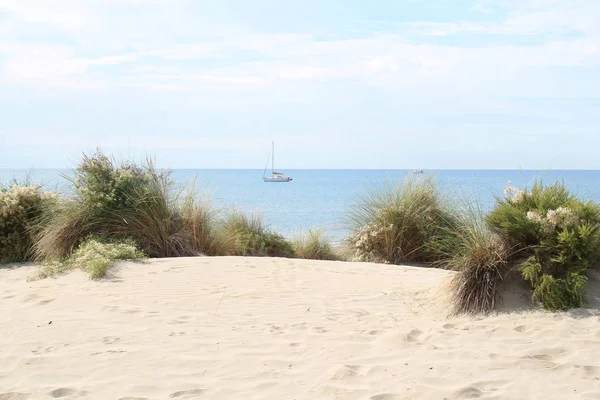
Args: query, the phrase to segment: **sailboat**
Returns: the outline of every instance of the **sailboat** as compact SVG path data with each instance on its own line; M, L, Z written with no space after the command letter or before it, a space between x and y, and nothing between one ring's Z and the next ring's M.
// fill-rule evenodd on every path
M267 168L266 166L265 169L263 176L263 181L266 182L288 182L292 180L292 178L288 176L284 176L284 174L280 172L276 172L274 169L274 142L272 142L272 150L271 152L272 156L271 161L272 165L271 172L271 176L266 176L266 172ZM267 165L268 167L268 162Z

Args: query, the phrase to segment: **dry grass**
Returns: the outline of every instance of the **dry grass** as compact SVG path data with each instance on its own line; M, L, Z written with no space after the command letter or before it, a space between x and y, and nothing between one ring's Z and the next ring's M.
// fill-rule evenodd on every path
M262 218L259 214L253 213L248 214L239 210L232 210L225 215L224 219L220 221L219 228L220 230L219 235L228 255L247 256L294 257L296 255L292 244L282 236L266 228Z
M453 311L458 314L463 313L471 314L488 313L494 310L499 296L498 287L509 269L509 262L514 251L503 238L491 232L485 225L481 216L472 212L468 212L459 219L457 228L460 233L458 242L454 242L454 247L440 264L447 268L458 271L450 285Z
M339 256L334 251L330 243L328 238L326 238L323 231L317 230L310 230L307 235L299 238L294 241L294 246L297 257L304 259L325 260L338 260Z

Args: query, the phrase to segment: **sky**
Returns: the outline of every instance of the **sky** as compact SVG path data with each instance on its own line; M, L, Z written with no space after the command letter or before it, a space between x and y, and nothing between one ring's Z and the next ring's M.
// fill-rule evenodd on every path
M275 140L277 169L315 168L444 169L600 169L600 0L292 0L0 0L0 168L61 168L75 165L83 152L91 153L98 148L123 160L152 156L159 166L171 168L265 168L271 143Z

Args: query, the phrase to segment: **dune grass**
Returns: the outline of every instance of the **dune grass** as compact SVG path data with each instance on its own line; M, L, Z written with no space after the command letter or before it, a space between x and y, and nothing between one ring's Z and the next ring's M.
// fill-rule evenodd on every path
M509 271L511 266L510 262L515 251L502 236L494 233L486 226L483 213L479 207L467 204L456 220L456 224L453 228L457 234L451 235L452 241L446 248L450 250L437 264L445 268L457 271L449 286L452 300L452 309L455 314L468 313L466 314L488 313L494 310L499 296L498 287Z
M309 230L308 234L297 239L293 242L295 250L296 256L303 259L326 260L339 260L340 258L338 254L336 254L329 241L325 236L324 232L320 230Z
M260 256L283 257L291 258L296 256L293 244L282 236L267 229L261 216L256 213L246 213L240 210L230 210L220 222L219 228L220 230L219 234L224 245L228 250L225 252L229 255L246 256Z
M114 264L116 260L139 260L145 258L145 254L137 248L135 242L128 240L124 240L117 242L103 242L96 238L87 238L67 259L60 261L53 261L43 264L38 273L37 278L41 279L51 277L56 277L67 273L75 269L80 269L88 273L91 279L99 279L104 277L108 271Z
M416 178L409 176L400 184L390 184L370 188L359 200L350 213L350 220L354 231L348 239L349 245L354 251L354 259L358 261L371 261L398 264L409 262L434 262L445 253L445 247L450 241L447 235L452 234L453 230L449 228L455 224L455 218L448 203L437 190L433 176L429 175Z
M217 254L223 249L213 228L215 214L208 203L195 201L194 193L176 187L168 172L157 170L150 159L141 165L131 163L119 163L100 152L90 156L84 155L82 162L75 169L73 178L69 178L75 193L74 197L61 200L44 215L40 222L39 232L36 236L35 253L37 260L60 261L66 258L90 235L109 240L132 239L148 257L168 257L191 256L202 254Z

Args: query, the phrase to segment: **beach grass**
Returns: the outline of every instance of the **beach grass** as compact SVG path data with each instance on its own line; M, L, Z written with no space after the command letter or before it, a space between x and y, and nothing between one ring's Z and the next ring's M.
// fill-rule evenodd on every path
M450 227L456 222L448 201L437 191L434 176L429 175L418 177L408 176L404 181L368 188L351 210L349 217L353 230L347 241L354 252L354 259L358 261L371 261L398 264L410 262L431 262L440 258L445 251L444 247L450 242L448 235L454 232Z
M263 219L259 214L254 212L248 213L238 209L234 209L227 212L219 223L220 235L221 239L228 249L228 255L249 256L294 257L296 256L293 244L283 236L268 229L265 224Z
M484 215L479 207L475 205L466 204L456 220L456 224L453 228L456 234L447 236L452 237L452 243L445 247L450 250L436 265L457 271L449 285L453 311L456 315L463 313L469 314L488 313L495 309L499 296L498 289L500 284L510 270L512 257L515 252L506 239L490 230L485 224Z
M325 235L324 231L320 230L310 230L307 234L296 239L293 242L295 250L296 256L303 259L326 260L339 260L340 256L335 252L329 240Z
M100 152L90 156L84 155L83 159L74 171L74 176L69 179L75 193L73 197L61 199L41 218L34 246L36 258L43 261L59 261L68 257L90 234L108 240L132 240L149 257L176 257L218 253L221 248L212 226L214 214L208 202L196 202L192 194L176 187L168 172L157 170L150 159L140 165L133 163L120 163Z

